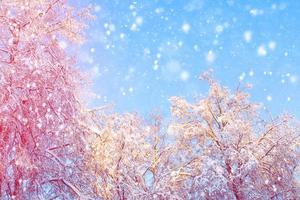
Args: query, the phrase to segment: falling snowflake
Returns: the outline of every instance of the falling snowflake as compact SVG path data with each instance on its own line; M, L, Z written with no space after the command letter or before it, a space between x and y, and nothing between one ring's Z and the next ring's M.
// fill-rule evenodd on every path
M258 56L263 57L267 55L267 51L264 45L260 45L257 50L257 52Z
M189 33L191 27L190 24L186 23L184 23L181 28L184 33Z
M180 79L183 81L187 81L188 80L190 75L189 76L189 72L185 71L182 71L180 75Z
M250 42L252 39L252 32L250 31L245 31L243 36L245 41L248 42Z
M215 53L211 50L207 52L209 53L206 54L206 61L209 63L213 63L215 61L216 57Z
M269 49L271 50L275 50L276 46L276 42L274 41L270 41L268 45Z

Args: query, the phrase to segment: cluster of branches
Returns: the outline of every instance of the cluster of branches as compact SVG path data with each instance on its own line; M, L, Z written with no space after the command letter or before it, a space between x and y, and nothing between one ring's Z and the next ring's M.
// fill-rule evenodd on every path
M5 200L12 199L299 199L300 190L298 177L299 163L299 123L290 116L285 115L265 121L260 115L260 106L250 102L247 94L242 88L232 92L212 79L210 73L202 76L210 85L210 90L206 97L191 103L180 97L171 97L171 115L169 123L164 123L157 114L147 121L133 113L119 114L101 109L87 110L79 100L80 90L83 86L83 75L74 67L75 62L60 44L61 39L71 42L81 42L85 20L91 17L87 9L78 11L69 6L65 0L1 0L0 5L0 192L0 198Z
M162 127L160 117L155 116L152 123L146 123L136 115L130 114L120 115L116 114L108 115L92 113L91 132L95 135L89 135L89 142L92 154L89 169L99 181L94 186L96 195L105 199L296 199L300 198L298 174L299 166L299 123L290 116L285 115L265 121L260 116L260 106L249 101L248 94L239 89L233 92L215 82L210 76L205 75L202 77L210 83L210 89L208 95L195 103L189 103L182 98L176 97L171 98L171 121Z

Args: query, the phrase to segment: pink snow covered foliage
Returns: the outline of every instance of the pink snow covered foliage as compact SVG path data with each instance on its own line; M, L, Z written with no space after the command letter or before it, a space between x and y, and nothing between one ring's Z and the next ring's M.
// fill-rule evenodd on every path
M76 176L77 171L74 167L80 159L80 146L75 144L82 142L80 138L83 133L77 122L81 115L77 92L81 83L81 76L75 67L74 59L68 56L60 44L61 39L72 42L81 42L83 38L81 32L83 25L78 19L88 16L87 10L77 11L67 5L65 1L55 0L33 0L29 1L17 0L5 0L0 2L0 63L0 185L0 193L1 199L48 199L60 196L65 192L78 193L69 176Z

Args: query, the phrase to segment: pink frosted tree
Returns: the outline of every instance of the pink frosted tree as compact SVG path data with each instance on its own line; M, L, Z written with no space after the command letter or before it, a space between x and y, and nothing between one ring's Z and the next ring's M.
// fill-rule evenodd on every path
M83 20L90 16L88 10L75 11L72 7L68 6L65 0L32 0L28 1L18 0L2 0L0 4L0 199L70 199L83 198L83 194L88 192L84 186L82 177L81 154L86 150L83 137L84 132L78 123L81 115L81 106L78 100L78 90L82 83L81 75L74 66L74 59L69 56L64 49L63 41L74 43L79 43L83 41L82 32L84 25Z

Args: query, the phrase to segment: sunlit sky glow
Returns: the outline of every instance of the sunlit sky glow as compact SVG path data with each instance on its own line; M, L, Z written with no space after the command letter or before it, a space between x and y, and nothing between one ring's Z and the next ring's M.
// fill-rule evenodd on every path
M275 114L287 111L300 117L300 89L299 85L300 61L300 1L292 0L265 1L257 0L242 1L232 0L143 0L136 1L122 0L72 0L72 4L79 6L91 6L97 19L91 23L87 33L87 43L81 48L78 59L83 69L92 72L94 81L93 88L99 97L92 102L93 106L108 103L114 103L117 111L135 111L144 115L158 109L166 116L169 111L169 96L183 96L190 100L205 94L207 90L207 84L198 79L200 73L213 68L216 79L233 90L238 86L239 82L252 84L254 88L249 91L253 101L264 103L267 108Z

